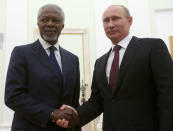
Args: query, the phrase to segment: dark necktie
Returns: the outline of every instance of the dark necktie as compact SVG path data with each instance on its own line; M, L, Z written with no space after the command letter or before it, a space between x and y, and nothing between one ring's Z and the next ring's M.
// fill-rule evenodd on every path
M63 77L61 72L60 67L57 60L56 59L54 52L56 49L54 46L50 46L52 47L49 47L50 53L49 57L56 69L58 73L58 76L63 83Z
M114 90L115 92L115 88L118 77L119 63L119 51L121 47L122 46L116 45L114 48L114 57L111 68L110 73L109 80L109 84L113 94Z

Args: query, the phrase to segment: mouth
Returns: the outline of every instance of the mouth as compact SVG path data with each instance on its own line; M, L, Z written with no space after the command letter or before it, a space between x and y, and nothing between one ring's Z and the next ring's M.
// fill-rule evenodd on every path
M54 28L46 28L44 29L45 33L56 33L56 29Z
M56 31L52 30L45 30L45 32L44 33L49 36L54 35L58 34L57 33Z
M56 31L54 30L45 30L45 33L56 33Z
M118 30L114 30L106 32L110 35L112 35L118 32Z

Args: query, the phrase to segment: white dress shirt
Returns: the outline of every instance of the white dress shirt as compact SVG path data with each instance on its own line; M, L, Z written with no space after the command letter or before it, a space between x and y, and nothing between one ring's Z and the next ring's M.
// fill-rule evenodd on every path
M56 60L57 60L61 70L62 72L62 66L60 53L58 41L54 46L56 49L54 53L55 53ZM43 39L40 35L39 37L39 40L42 46L46 52L49 57L50 53L49 47L53 46L44 40Z
M124 38L124 39L117 43L117 45L120 45L121 47L121 49L119 51L119 68L123 57L128 45L132 38L132 36L129 32L129 35ZM109 80L110 72L114 56L114 50L113 50L116 45L112 44L112 49L110 54L108 58L106 69L106 76L109 84Z

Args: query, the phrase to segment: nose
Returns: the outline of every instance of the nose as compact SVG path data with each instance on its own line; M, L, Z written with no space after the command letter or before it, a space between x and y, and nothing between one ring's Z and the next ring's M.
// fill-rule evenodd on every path
M108 25L110 28L115 26L114 25L114 24L112 20L110 20L108 24Z
M50 19L47 23L48 26L50 26L54 25L53 21Z

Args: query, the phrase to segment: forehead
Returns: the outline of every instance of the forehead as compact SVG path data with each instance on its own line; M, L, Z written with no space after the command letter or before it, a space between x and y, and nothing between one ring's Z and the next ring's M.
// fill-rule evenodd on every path
M41 17L47 17L51 16L56 17L60 17L60 13L58 11L55 7L46 7L48 8L44 8L41 13L40 16Z
M118 16L116 17L120 16L119 17L125 16L125 12L123 8L119 6L112 6L107 9L106 10L103 15L103 19L114 16Z

